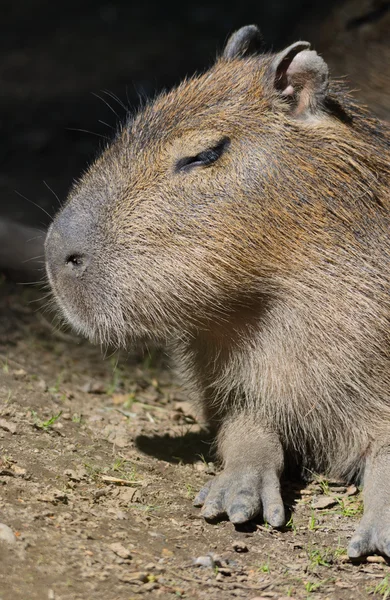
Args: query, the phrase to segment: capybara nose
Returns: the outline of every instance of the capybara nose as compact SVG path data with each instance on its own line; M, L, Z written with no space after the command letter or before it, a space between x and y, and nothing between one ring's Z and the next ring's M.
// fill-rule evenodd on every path
M48 232L45 245L46 259L46 265L49 276L54 280L60 277L67 277L74 278L81 277L85 272L90 262L90 256L86 249L86 233L82 225L76 224L69 217L68 211L66 208L62 214L58 215Z
M86 269L89 263L89 257L84 254L75 253L71 253L73 254L68 255L65 261L65 265L68 270L76 277L81 275Z

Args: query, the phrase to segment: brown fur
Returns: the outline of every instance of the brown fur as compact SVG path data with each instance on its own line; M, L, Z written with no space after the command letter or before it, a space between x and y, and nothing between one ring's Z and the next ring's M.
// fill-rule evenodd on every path
M225 464L241 451L240 440L248 435L256 454L256 437L276 435L286 453L294 456L303 465L345 479L361 475L373 447L390 444L389 262L390 258L389 161L389 130L357 105L339 83L333 82L324 101L304 119L292 114L289 104L274 87L269 74L273 55L218 60L212 69L156 99L125 124L114 141L74 187L67 206L54 223L47 246L48 274L64 315L92 340L125 344L128 340L151 337L169 340L184 380L210 423L220 429L220 449ZM230 138L230 147L215 164L185 173L175 171L176 160L213 146L226 135ZM93 257L77 279L60 270L57 263L77 237L76 251Z

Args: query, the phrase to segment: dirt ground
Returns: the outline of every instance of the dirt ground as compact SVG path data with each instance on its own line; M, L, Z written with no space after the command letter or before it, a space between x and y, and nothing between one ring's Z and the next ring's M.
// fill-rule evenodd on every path
M237 530L229 523L207 524L191 503L196 492L217 469L209 455L210 440L193 412L162 351L142 356L113 354L104 358L101 351L67 333L55 333L35 290L2 282L0 294L0 522L11 529L0 526L0 600L129 600L133 598L189 599L240 598L386 599L390 593L389 567L380 556L353 565L346 557L345 548L363 508L358 489L315 477L309 485L285 482L285 501L293 516L283 531L274 531L259 521Z
M184 598L188 599L275 598L349 600L390 598L390 570L380 556L352 565L344 551L363 508L358 490L315 476L312 483L285 482L285 501L293 516L283 531L272 530L260 521L238 530L229 523L207 524L191 504L196 492L217 470L209 455L210 439L194 414L163 353L103 356L100 350L68 334L54 332L38 292L2 281L0 287L0 600L112 600ZM6 1L1 23L0 172L1 213L45 227L58 205L55 194L63 199L70 184L96 152L99 141L88 131L109 136L116 117L104 103L108 100L122 119L121 107L104 92L109 90L134 107L140 95L149 95L210 63L228 32L245 23L260 22L269 44L279 46L298 19L298 9L310 2L270 2L174 4L169 11L163 2L152 8L145 3L67 0L56 3L34 0L17 3ZM90 92L103 96L99 101Z

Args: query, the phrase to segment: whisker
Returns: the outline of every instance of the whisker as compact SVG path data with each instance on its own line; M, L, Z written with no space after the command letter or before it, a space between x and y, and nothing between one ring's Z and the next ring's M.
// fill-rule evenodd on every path
M43 236L39 235L32 238L28 238L30 239L26 240L26 243L28 243L38 239L41 239L42 237ZM42 231L41 232L42 234L46 234L48 232ZM42 256L44 256L43 254Z
M57 194L54 191L44 179L43 181L44 185L46 186L48 190L52 193L58 202L61 207L63 205Z
M117 118L119 121L120 117L119 116L110 104L103 98L97 94L93 92L91 94L103 102L113 113Z
M109 140L109 137L102 134L101 134L84 129L78 128L67 128L67 130L72 131L87 133L98 137L107 140Z
M52 292L48 292L43 296L39 298L31 300L27 303L30 304L44 301L52 295Z
M31 282L16 282L16 285L21 286L33 286L42 285L43 281L43 277L42 279L37 281Z
M31 257L30 257L22 261L22 264L35 260L36 260L40 258L44 258L44 255L37 255L39 256ZM44 262L45 261L42 261L42 265Z
M53 220L53 216L49 214L49 212L41 206L35 202L25 196L18 191L16 190L13 191L22 198L34 205L38 208L42 210L50 219L51 221Z
M102 92L103 93L107 95L119 104L119 106L125 110L126 112L128 109L128 108L118 96L109 90L101 90Z
M115 129L116 128L111 125L99 119L98 122L106 126L111 129Z

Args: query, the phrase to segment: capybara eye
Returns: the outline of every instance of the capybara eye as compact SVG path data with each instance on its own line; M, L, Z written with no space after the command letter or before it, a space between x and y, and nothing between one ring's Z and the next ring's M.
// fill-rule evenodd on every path
M202 166L208 166L213 163L217 161L228 147L230 143L230 139L227 137L222 138L216 145L201 152L196 155L182 158L177 161L176 166L176 171L186 171L190 170L195 167Z

